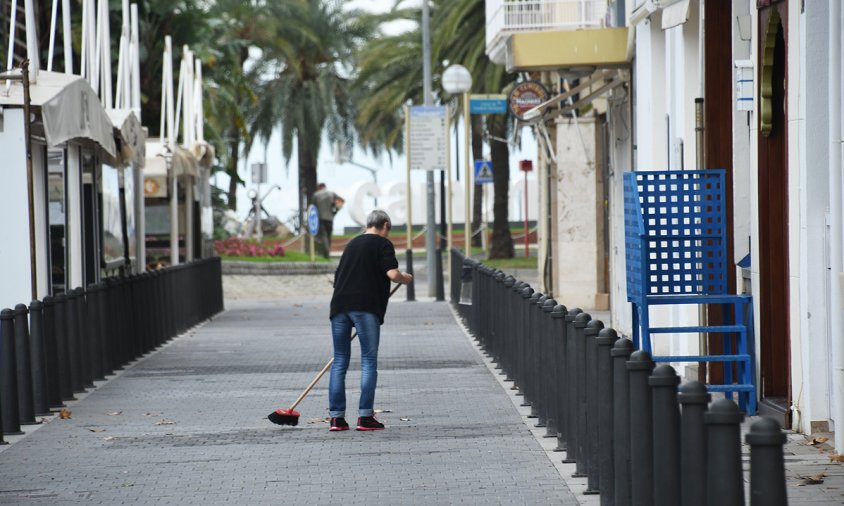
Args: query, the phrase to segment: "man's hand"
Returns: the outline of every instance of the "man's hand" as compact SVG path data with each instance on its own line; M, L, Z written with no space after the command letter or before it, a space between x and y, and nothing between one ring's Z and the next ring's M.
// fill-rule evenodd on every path
M387 271L387 275L390 280L396 283L403 284L408 284L413 281L413 276L408 273L399 271L397 268Z

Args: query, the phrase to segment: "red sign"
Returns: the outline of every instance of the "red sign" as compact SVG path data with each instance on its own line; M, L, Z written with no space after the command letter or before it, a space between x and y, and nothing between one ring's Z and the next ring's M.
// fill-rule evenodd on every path
M526 81L516 84L511 91L508 98L508 104L511 112L518 120L524 120L524 114L528 111L545 102L549 99L549 92L539 81Z
M519 170L525 172L529 172L533 169L531 160L521 160L519 163Z

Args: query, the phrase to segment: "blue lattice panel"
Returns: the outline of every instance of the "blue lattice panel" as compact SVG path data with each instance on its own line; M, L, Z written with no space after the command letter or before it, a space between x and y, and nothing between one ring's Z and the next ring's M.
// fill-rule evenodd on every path
M625 173L625 222L627 222L628 195L630 199L630 220L633 220L633 204L638 200L642 231L639 242L640 254L645 257L644 278L639 273L641 284L633 283L636 300L643 295L713 295L727 293L726 236L726 212L724 194L724 171L720 169L701 171L662 171ZM635 193L627 187L628 179L635 178ZM634 242L628 236L628 251ZM636 253L629 250L628 255L633 259ZM628 280L628 299L631 285Z
M643 286L645 269L643 264L642 239L644 231L636 173L628 172L623 174L624 192L624 223L627 294L628 302L639 301L644 291Z

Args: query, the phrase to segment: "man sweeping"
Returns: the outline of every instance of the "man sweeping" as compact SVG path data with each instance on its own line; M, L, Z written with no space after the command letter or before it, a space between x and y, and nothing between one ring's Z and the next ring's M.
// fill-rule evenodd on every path
M361 350L361 391L359 403L359 416L356 429L361 431L380 430L385 426L374 418L374 400L377 377L377 359L380 336L380 327L383 323L390 292L390 282L409 284L413 279L412 275L399 270L393 245L387 237L391 229L390 217L384 211L376 210L368 214L365 233L356 237L349 242L342 255L335 275L334 290L330 305L330 317L334 351L334 357L329 380L329 393L330 431L344 431L350 428L345 419L346 409L345 379L351 356L352 327L356 330Z

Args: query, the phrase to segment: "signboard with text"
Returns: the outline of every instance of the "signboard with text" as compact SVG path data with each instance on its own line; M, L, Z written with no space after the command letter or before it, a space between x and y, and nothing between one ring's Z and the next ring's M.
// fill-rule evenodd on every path
M471 95L470 100L470 114L507 114L507 106L508 104L506 95Z
M446 108L441 106L415 106L410 108L409 148L410 170L446 170L447 158L447 147Z

